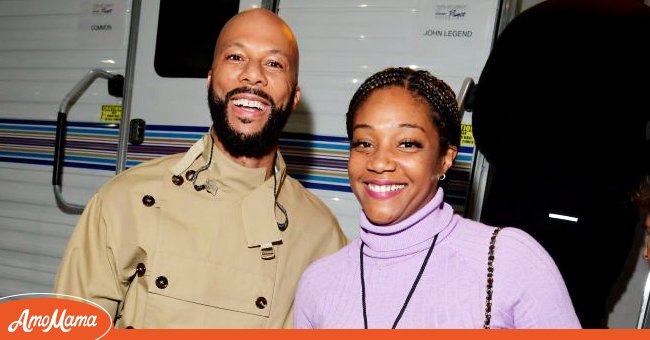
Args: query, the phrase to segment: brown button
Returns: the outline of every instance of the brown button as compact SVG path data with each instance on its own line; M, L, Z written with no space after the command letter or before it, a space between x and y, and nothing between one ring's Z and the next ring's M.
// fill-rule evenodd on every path
M172 183L178 186L182 185L184 181L183 177L178 175L174 175L173 177L172 175Z
M155 282L156 286L160 289L165 289L168 285L168 279L164 276L160 276L158 277L157 277Z
M136 268L136 272L139 277L141 277L145 274L146 270L146 268L144 264L142 263L138 263Z
M132 326L126 326L125 329L134 329L134 327Z
M196 172L194 170L190 170L185 173L185 175L186 179L192 181L194 178Z
M150 207L154 205L155 204L155 200L153 196L149 195L145 195L144 197L143 195L142 201L145 206Z
M255 302L255 304L259 309L263 309L267 306L267 302L266 298L262 297L258 297Z

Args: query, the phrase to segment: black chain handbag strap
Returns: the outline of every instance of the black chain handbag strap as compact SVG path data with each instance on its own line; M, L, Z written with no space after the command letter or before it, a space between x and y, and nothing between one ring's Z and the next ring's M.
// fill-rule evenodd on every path
M502 227L497 227L494 231L491 237L488 255L487 277L486 294L485 316L483 329L490 329L491 316L492 302L493 284L494 266L494 253L496 238L498 234Z

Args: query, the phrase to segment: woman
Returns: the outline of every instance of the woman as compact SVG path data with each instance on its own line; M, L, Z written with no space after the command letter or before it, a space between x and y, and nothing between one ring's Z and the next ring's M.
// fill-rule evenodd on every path
M302 276L294 305L294 327L303 328L575 328L580 327L562 278L553 261L539 244L522 231L513 228L497 229L455 215L451 207L443 201L444 191L437 186L452 165L460 144L460 121L454 94L448 85L426 72L402 68L390 68L374 74L362 84L352 98L347 115L347 131L351 144L349 175L351 186L364 211L360 219L360 237L336 253L314 263Z

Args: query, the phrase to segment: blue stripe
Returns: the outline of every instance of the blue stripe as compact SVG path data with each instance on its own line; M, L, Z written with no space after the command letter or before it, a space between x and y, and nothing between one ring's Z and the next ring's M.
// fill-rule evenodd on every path
M119 130L120 128L120 124L118 123L100 123L78 122L74 122L70 121L69 123L68 121L68 126L84 127L97 128L101 128Z
M53 162L52 160L44 160L28 159L20 158L8 157L4 157L0 156L0 161L5 162L19 163L26 164L45 165L52 166Z
M0 157L0 161L4 162L8 162L26 164L39 165L52 166L54 161L50 160L46 160L28 159L20 158L4 157ZM64 166L67 167L83 168L87 169L115 171L115 166L108 166L104 165L90 164L70 162L64 162Z
M187 126L165 125L146 125L146 130L170 131L187 132L191 132L200 133L200 135L207 133L210 127Z
M116 130L91 129L69 128L67 130L68 133L89 134L101 135L114 136L118 136L120 131Z
M0 155L8 156L18 158L31 158L53 160L53 154L48 154L36 153L24 152L4 151L0 150ZM78 162L105 163L103 164L115 164L115 159L106 159L94 157L76 156L70 155L66 155L64 161L65 162L73 161Z
M329 142L344 143L348 144L349 142L346 137L327 136L319 135L315 135L303 133L291 132L283 132L281 135L281 139L290 139L307 140L322 141Z
M54 132L56 128L52 127L30 126L20 126L4 124L0 124L0 129L5 130L9 130L30 131L37 131Z
M78 156L66 155L65 158L66 162L67 161L89 162L94 163L112 164L114 165L116 161L113 157L113 159L107 159L95 157Z
M114 172L115 170L115 166L87 163L65 162L64 161L64 166L69 167L82 168L86 169L101 170L111 171Z
M472 162L473 158L473 156L471 155L466 155L460 154L456 156L456 161L459 161Z
M460 153L466 153L473 154L474 152L475 147L471 146L461 146L459 152Z
M326 184L307 182L301 182L305 188L316 189L331 191L347 192L349 193L353 192L349 186L343 186Z
M44 120L35 120L13 119L4 119L0 118L0 123L12 124L31 125L47 125L56 126L56 121Z
M202 134L188 133L178 133L162 132L146 131L145 134L146 137L171 138L180 139L185 138L195 140L200 138L204 135Z
M106 123L86 122L71 121L66 123L69 126L80 127L101 128L105 128L110 129L119 130L120 124L118 123Z
M50 154L30 153L26 152L4 151L0 150L0 155L2 155L14 157L26 157L44 159L48 159L52 160L54 155Z
M293 177L302 181L313 181L330 182L341 183L346 185L350 184L348 178L344 178L330 177L313 175L297 174L292 174L292 178Z
M129 168L140 164L143 161L137 160L127 160L126 165L127 168Z
M280 146L296 146L308 148L332 149L339 150L344 150L346 151L350 149L348 144L343 145L329 144L320 143L311 141L294 141L280 140Z

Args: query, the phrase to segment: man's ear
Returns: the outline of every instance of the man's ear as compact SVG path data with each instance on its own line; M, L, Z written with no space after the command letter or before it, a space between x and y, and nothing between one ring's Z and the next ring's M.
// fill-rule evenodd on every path
M296 107L299 101L301 93L300 85L298 84L297 83L292 105L292 111Z

